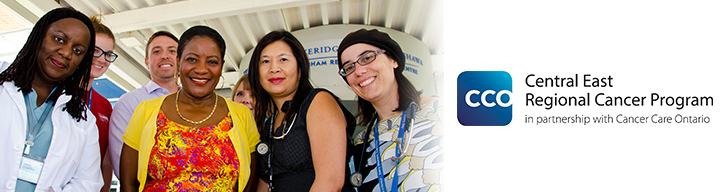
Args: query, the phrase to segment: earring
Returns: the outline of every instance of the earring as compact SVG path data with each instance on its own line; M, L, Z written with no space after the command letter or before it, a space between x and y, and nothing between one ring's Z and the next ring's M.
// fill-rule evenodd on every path
M225 79L223 75L219 77L223 78L222 79L222 86L217 89L220 90L224 88Z

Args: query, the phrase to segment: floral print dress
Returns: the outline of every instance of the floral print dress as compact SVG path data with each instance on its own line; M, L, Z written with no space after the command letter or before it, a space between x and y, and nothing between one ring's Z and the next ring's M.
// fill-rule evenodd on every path
M231 117L228 115L216 125L207 127L194 127L184 126L167 119L161 110L156 120L158 130L155 136L156 141L151 151L148 170L149 180L142 191L234 191L237 186L239 175L239 161L233 145L227 133L232 128Z

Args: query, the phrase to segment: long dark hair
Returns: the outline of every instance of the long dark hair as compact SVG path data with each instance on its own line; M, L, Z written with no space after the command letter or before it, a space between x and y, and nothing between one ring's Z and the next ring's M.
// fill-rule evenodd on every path
M398 107L394 111L404 111L414 100L420 107L420 96L422 92L415 89L414 85L402 74L402 70L395 70L394 75L396 82L398 85L398 89L397 91L399 96L398 103ZM358 96L357 98L358 108L356 116L359 121L358 125L362 126L366 126L370 123L374 123L373 121L374 119L375 109L370 101L365 100Z
M297 61L297 67L299 71L300 77L296 92L294 96L292 104L286 112L284 119L288 119L294 114L289 111L298 111L303 101L313 88L312 84L309 80L309 73L310 67L308 58L302 45L290 32L281 30L277 31L273 31L265 35L259 42L254 51L249 64L249 78L251 89L255 99L255 120L258 124L263 123L266 118L277 108L283 106L277 106L272 100L271 95L261 87L259 68L259 63L262 50L268 45L277 41L281 41L287 44L291 49L294 56Z
M33 28L25 44L18 54L16 58L5 72L0 73L0 84L9 81L13 81L20 91L27 95L32 89L31 84L38 69L37 59L38 51L42 49L44 39L50 25L58 20L66 18L74 18L79 20L85 24L90 33L90 46L95 46L95 32L92 24L88 17L81 13L70 8L58 8L50 11L40 18ZM88 85L89 78L82 78L90 76L92 56L95 49L92 47L88 47L85 54L77 68L71 76L59 82L54 92L51 93L46 100L55 102L62 93L72 96L70 100L63 109L78 121L82 120L86 120L85 105L83 101L86 96L84 88Z
M407 109L411 102L415 102L420 105L420 95L422 92L416 90L412 83L403 75L406 63L405 55L398 43L390 37L387 33L381 32L376 29L369 30L365 29L360 29L351 33L350 33L343 38L338 48L337 56L338 60L342 62L341 56L345 49L355 44L362 43L371 45L386 51L383 53L393 60L398 64L398 67L394 69L394 77L398 87L397 92L399 96L398 103L398 107L392 111L402 111ZM358 96L358 112L356 115L359 121L358 125L365 126L373 121L375 113L375 109L370 101L365 100ZM342 76L343 80L349 85L349 83L346 76ZM342 69L343 65L338 65L338 69Z

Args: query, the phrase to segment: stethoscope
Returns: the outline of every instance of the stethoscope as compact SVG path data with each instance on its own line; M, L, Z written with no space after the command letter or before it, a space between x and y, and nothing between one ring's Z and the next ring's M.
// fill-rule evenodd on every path
M272 143L271 145L264 141L260 141L256 147L258 155L265 155L269 154L267 158L267 166L269 169L269 175L268 190L271 192L274 187L272 181L273 177L272 160L272 155L271 151L274 149L274 145ZM293 118L291 124L287 125L288 121L283 120L284 124L283 123L282 128L283 136L273 136L274 125L274 121L277 111L275 110L269 119L269 128L268 126L269 132L268 139L272 139L272 141L284 139L286 135L290 132L296 120L297 114L295 114ZM287 111L291 105L291 99L290 101L286 101L283 105L281 109L283 111Z
M397 138L393 141L396 145L396 155L391 159L395 161L395 166L392 168L396 171L393 176L392 191L397 191L397 169L399 162L407 151L409 145L402 145L405 140L410 141L412 128L415 122L415 113L418 105L412 101L407 109L403 111L402 118L400 123ZM387 191L386 188L383 173L379 147L380 143L378 128L378 115L374 114L375 117L366 130L358 165L350 177L350 181L353 186L358 187L362 186L363 176L359 171L362 166L363 157L369 138L370 132L374 125L375 129L373 129L375 137L374 141L376 147L375 151L376 167L378 175L379 185L382 191ZM405 132L409 132L408 137L404 140Z
M296 119L297 115L296 113L291 123L288 128L284 119L283 122L285 122L285 125L283 125L283 135L278 137L273 135L274 120L277 112L277 110L274 110L270 118L268 118L269 122L269 132L268 139L283 139L291 130L292 126L292 124L293 126ZM261 155L266 155L270 150L270 146L267 142L262 141L257 144L256 149L258 154ZM280 110L284 111L288 110L292 103L291 99L290 101L285 101L281 109ZM263 131L263 127L260 127L259 132ZM266 118L265 121L267 120Z

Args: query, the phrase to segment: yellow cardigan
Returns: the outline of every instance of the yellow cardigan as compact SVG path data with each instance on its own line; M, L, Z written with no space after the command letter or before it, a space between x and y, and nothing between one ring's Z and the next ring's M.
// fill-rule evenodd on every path
M143 191L146 181L150 154L155 142L154 138L157 132L156 119L162 103L167 96L165 96L145 101L138 105L130 121L123 138L124 143L139 152L138 159L137 178L140 183L139 191ZM250 173L250 153L255 152L256 145L260 140L256 124L248 108L242 104L236 103L225 98L232 120L233 126L227 133L236 151L239 160L240 176L238 180L238 185L239 191L243 191L249 179Z

